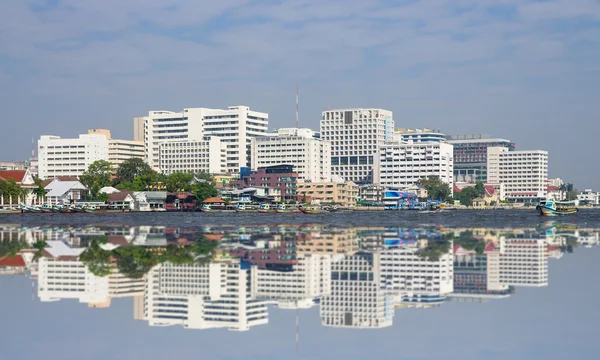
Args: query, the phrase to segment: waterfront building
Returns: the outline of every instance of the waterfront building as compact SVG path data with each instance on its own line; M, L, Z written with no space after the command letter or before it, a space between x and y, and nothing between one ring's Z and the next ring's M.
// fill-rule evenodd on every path
M487 162L487 174L488 182L499 183L503 183L505 188L505 196L507 201L528 202L537 202L546 198L548 169L548 152L541 150L527 150L511 151L506 147L489 147L487 150L488 155Z
M323 325L331 327L366 328L381 328L391 326L394 313L392 296L386 293L382 287L381 274L380 254L376 252L361 252L332 263L331 272L331 293L323 297L321 301L320 314Z
M267 133L268 123L268 114L250 110L248 106L231 106L227 109L185 108L182 112L162 111L150 111L145 120L145 132L144 136L146 156L149 165L156 170L160 170L160 143L174 141L178 142L193 141L202 141L205 137L212 136L220 137L227 147L227 173L238 173L242 167L247 167L251 166L250 156L251 138L257 136L262 136ZM139 120L133 120L135 124Z
M320 126L321 138L331 144L331 167L332 175L357 184L364 184L373 183L373 170L378 154L378 148L386 142L392 140L393 136L394 122L392 116L392 112L384 109L362 108L358 109L342 109L323 111Z
M385 196L385 192L386 188L380 185L376 184L370 184L366 185L360 186L359 191L359 200L363 202L374 203L381 203Z
M168 175L174 172L196 173L205 172L212 174L219 174L225 172L227 168L227 150L226 143L219 137L213 136L198 140L192 140L165 142L159 144L159 168L161 173Z
M446 142L446 137L439 130L435 130L426 128L421 129L417 129L395 128L394 131L393 140L397 143L431 143Z
M348 182L310 182L298 183L298 188L297 192L299 201L306 201L314 204L329 203L339 204L345 206L354 206L358 199L359 186L349 180Z
M505 191L505 185L502 183L489 183L485 182L483 184L485 191L482 199L488 206L494 201L497 205L500 201L504 201L506 196ZM464 188L469 187L474 187L477 185L473 183L461 182L455 182L454 185L453 192L457 193L461 192Z
M13 161L0 161L0 171L25 170L30 168L30 163L22 161L17 162Z
M447 183L452 190L453 184L453 145L444 142L432 143L421 143L404 144L396 143L388 143L380 147L378 161L374 171L374 182L386 188L393 188L404 189L415 185L420 179L435 176L439 177L441 181Z
M600 203L600 192L595 192L591 190L593 189L585 189L585 190L578 193L577 196L577 200L581 203L583 202L592 205L599 205Z
M23 203L32 204L35 199L35 197L32 191L37 188L33 177L28 168L23 170L6 170L0 171L0 181L13 181L20 187L26 191L25 196L19 199L10 197L11 196L0 195L0 207L7 205L17 205Z
M229 186L241 189L249 187L263 187L279 189L280 193L280 200L296 200L297 198L298 173L294 171L293 166L285 164L285 165L272 166L258 169L257 171L247 176L244 176L242 180L232 181L229 182Z
M191 269L206 267L214 265L172 265L168 272L169 279L161 282L161 276L167 276L167 272L161 272L162 265L155 267L147 276L146 289L143 302L139 300L134 303L134 317L138 319L142 318L148 321L150 326L166 326L179 325L189 329L227 328L233 331L248 331L250 327L268 323L267 303L263 301L252 298L253 274L252 268L248 263L238 260L217 263L218 271ZM180 283L188 282L193 274L202 275L208 282L196 281L192 289L188 289ZM220 295L212 299L211 293Z
M492 138L486 134L468 134L464 135L455 135L446 137L448 142L453 145L454 167L454 180L461 182L470 182L474 183L478 181L487 182L492 182L487 177L487 149L490 147L505 147L512 151L515 149L515 144L506 139L496 138Z
M39 178L44 179L60 176L81 176L94 161L101 160L109 160L109 141L104 134L82 134L77 138L62 138L58 136L42 135L38 141L39 173Z
M287 164L293 165L295 170L299 176L299 180L320 182L321 181L331 181L331 150L329 142L319 138L317 133L310 129L300 128L286 128L278 130L275 134L251 138L251 169L257 169L263 167L273 166Z

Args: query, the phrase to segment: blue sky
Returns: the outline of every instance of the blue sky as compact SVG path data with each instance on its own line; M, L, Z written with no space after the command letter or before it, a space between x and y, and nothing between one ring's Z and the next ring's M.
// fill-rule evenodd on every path
M549 286L542 288L518 288L512 297L483 304L447 303L436 309L396 310L393 327L375 330L334 329L321 326L317 308L300 311L300 353L295 357L295 311L271 309L268 325L254 327L248 332L230 332L226 330L186 330L179 327L148 327L146 322L133 320L133 305L130 299L116 299L109 309L88 309L87 305L67 300L45 304L31 298L31 285L26 277L0 276L0 335L3 359L19 360L28 359L146 359L184 358L199 357L213 359L279 359L284 358L325 359L434 359L447 358L468 360L473 359L597 359L599 348L597 337L600 314L597 310L598 286L593 286L596 274L600 271L600 248L579 248L559 260L549 259Z
M410 0L402 1L368 0L295 1L241 0L222 1L168 0L94 1L90 0L6 0L0 15L0 85L4 91L0 101L3 112L0 152L3 160L28 158L31 138L45 133L71 137L90 128L108 127L118 137L132 138L132 118L157 109L179 110L184 107L224 107L241 103L269 113L272 128L295 125L295 83L300 85L300 124L317 129L321 111L341 107L382 107L393 111L397 127L435 127L447 133L487 133L516 141L518 149L547 149L550 153L550 176L562 176L580 187L600 187L600 169L590 166L595 163L595 152L590 151L600 130L598 98L600 80L600 2L596 0Z

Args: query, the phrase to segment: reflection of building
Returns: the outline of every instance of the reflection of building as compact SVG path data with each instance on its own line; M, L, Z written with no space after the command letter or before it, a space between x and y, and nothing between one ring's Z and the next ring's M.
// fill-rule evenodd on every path
M384 292L381 287L380 254L365 252L346 257L332 264L331 277L331 293L322 298L320 312L323 325L335 327L373 328L387 327L392 325L393 310L392 297Z
M297 254L327 254L331 255L340 254L344 254L353 255L358 249L358 240L355 229L345 229L342 231L328 231L315 229L306 233L306 237L304 240L297 243Z
M382 283L386 290L393 291L403 296L403 301L421 303L438 302L453 291L453 282L452 245L448 252L441 255L439 260L428 260L419 256L417 247L396 247L392 245L381 250L381 265Z
M548 270L547 243L545 239L539 236L535 237L532 233L522 235L514 235L509 238L501 236L498 246L491 243L486 247L487 261L492 273L497 273L497 281L501 284L516 286L539 287L548 286Z
M140 301L134 301L134 318L139 319L142 312L140 307L144 305L144 319L149 321L150 326L162 326L181 325L186 328L194 329L225 328L232 330L243 331L248 330L252 326L268 323L267 307L265 302L252 299L252 269L247 262L233 261L216 264L223 267L226 273L226 277L220 277L215 286L196 282L195 286L197 294L179 295L186 291L185 284L190 278L190 274L196 270L190 270L190 266L171 265L169 279L171 286L161 284L161 266L157 266L148 274L148 278L144 303ZM210 293L215 288L223 288L222 294L215 298L210 297ZM192 267L205 267L208 265L195 265Z
M477 255L475 251L463 249L461 245L455 245L454 250L454 291L451 297L453 301L480 301L484 302L490 299L498 299L507 297L514 293L514 288L506 284L500 284L498 274L498 268L493 266L488 267L488 254ZM490 249L492 245L487 248Z
M256 270L256 286L253 286L254 294L257 299L271 300L277 301L280 307L290 308L303 307L308 307L315 304L314 300L330 292L331 264L332 259L331 255L309 255L300 256L296 265L292 265L286 269L275 270L259 269Z

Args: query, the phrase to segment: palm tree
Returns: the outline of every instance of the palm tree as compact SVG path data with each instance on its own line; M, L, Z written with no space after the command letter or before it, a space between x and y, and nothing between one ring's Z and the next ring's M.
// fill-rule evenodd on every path
M565 193L567 190L566 186L563 182L559 187L560 194L561 198L560 200L564 200L565 198Z
M37 186L38 187L32 190L34 191L32 191L38 201L42 200L43 201L47 193L47 190L43 187L43 183L41 179L37 178L35 179L35 183Z

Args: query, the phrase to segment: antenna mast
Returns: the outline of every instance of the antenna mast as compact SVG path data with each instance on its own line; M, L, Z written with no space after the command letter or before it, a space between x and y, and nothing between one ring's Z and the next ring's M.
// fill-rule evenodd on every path
M298 111L299 110L298 103L298 82L296 85L296 128L300 127L299 126L299 122Z

